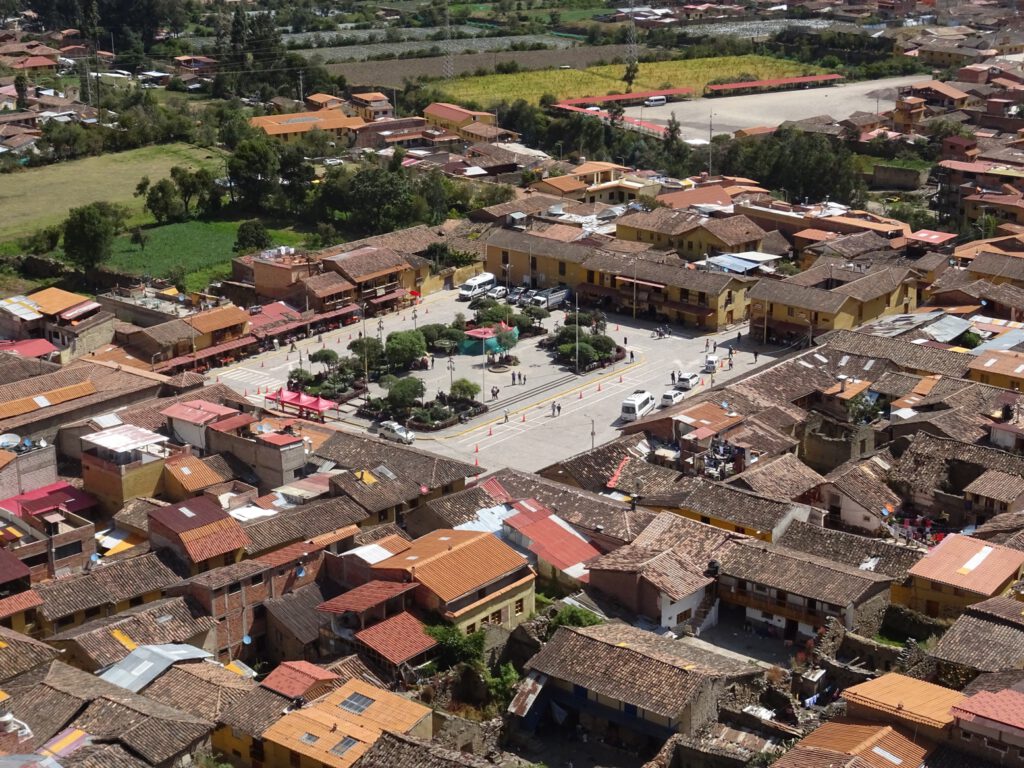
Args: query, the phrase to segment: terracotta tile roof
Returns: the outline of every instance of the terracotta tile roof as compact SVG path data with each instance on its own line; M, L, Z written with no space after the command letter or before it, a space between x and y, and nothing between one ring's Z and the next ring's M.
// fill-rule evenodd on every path
M347 612L353 612L360 613L417 588L415 583L407 583L373 580L352 589L317 606L318 611L340 614Z
M90 608L112 605L152 592L164 592L168 587L182 580L152 552L141 556L109 563L96 568L87 573L43 583L36 587L43 601L38 611L46 620L53 621Z
M1013 475L997 470L991 469L984 472L964 488L964 492L1008 503L1016 501L1024 492L1024 479L1017 475Z
M210 590L215 590L270 570L268 565L252 560L243 560L238 562L215 568L188 578L189 582L203 587Z
M917 679L894 673L889 673L877 678L845 689L840 696L849 703L868 708L898 721L909 721L940 729L952 723L951 707L960 703L965 697L959 692Z
M872 459L866 460L854 460L841 465L828 474L825 479L843 494L876 516L881 516L883 508L891 512L901 505L902 499L888 487L885 481L885 469Z
M388 541L392 542L396 539L408 542L412 540L408 533L393 523L388 523L359 531L355 538L354 543L357 547L372 543L379 543L393 553L401 552L401 547L388 547Z
M793 500L821 484L825 479L797 458L794 454L786 453L773 460L761 460L743 472L730 478L729 484L745 486L755 493L779 499Z
M220 474L211 466L203 461L198 457L191 454L168 460L165 464L165 471L177 481L187 493L196 493L210 486L218 484L231 479Z
M227 305L195 314L185 318L185 322L201 334L209 334L219 330L227 329L237 325L247 325L249 320L249 315L245 310L233 305Z
M314 583L308 584L282 596L265 600L264 605L268 615L274 619L285 632L290 632L295 639L304 645L315 643L319 636L320 626L326 622L325 618L315 610L324 600L320 587Z
M921 345L898 339L877 337L852 331L832 331L822 338L831 350L848 354L887 359L906 371L934 373L961 378L967 373L972 357L961 353Z
M821 289L773 279L762 279L746 294L751 301L765 301L806 310L830 313L837 313L851 297Z
M1004 584L1018 577L1024 564L1024 553L967 536L954 534L947 536L908 572L916 577L949 585L976 594L994 596Z
M670 493L683 479L683 474L669 468L647 463L646 458L650 449L643 434L635 434L620 437L596 448L562 460L556 465L559 472L566 474L582 488L595 493L605 492L611 489L634 489L636 480L640 482L646 494Z
M338 675L341 680L346 681L355 678L379 688L385 688L385 684L375 675L357 655L343 657L334 662L323 665L325 669Z
M128 501L114 516L114 520L117 527L124 527L147 532L149 523L148 516L150 511L160 506L166 506L167 502L141 497Z
M650 211L635 211L620 217L616 222L617 226L634 228L638 230L654 232L670 236L678 236L698 228L704 220L701 215L686 211L678 211L671 208L656 208Z
M283 511L272 517L259 519L244 527L252 542L247 547L247 552L250 556L271 552L286 545L336 531L351 525L357 525L367 519L367 512L347 498L337 497L311 503Z
M310 555L315 556L325 547L311 541L293 543L254 558L253 560L267 566L274 567L294 563L308 559ZM349 526L342 530L352 535L355 531L356 526Z
M317 683L329 682L338 679L337 675L323 668L305 661L288 661L280 663L260 684L265 688L292 699L306 694Z
M445 603L474 591L495 580L523 568L525 561L519 554L490 533L447 529L439 529L413 541L407 550L398 555L375 564L376 571L401 570L435 594Z
M324 261L329 263L329 268L338 270L349 282L357 284L373 278L409 269L410 265L405 256L388 248L366 246L361 248L325 258Z
M1018 730L1024 730L1024 692L1016 690L1005 690L998 692L980 692L961 701L952 708L952 712L955 717L968 722L982 721L978 724L984 726L991 723Z
M528 669L584 688L607 698L629 704L663 717L677 718L691 701L708 688L712 678L728 678L758 673L755 669L739 662L625 625L608 624L578 629L559 626L553 636L527 664Z
M123 422L155 431L160 430L166 423L166 419L161 413L172 404L195 400L195 392L187 392L183 394L167 398L152 398L136 403L116 412ZM241 407L245 401L244 397L224 384L213 383L203 389L203 399L220 405L227 404Z
M765 231L747 217L743 215L737 215L724 218L711 218L703 223L703 229L728 246L739 246L746 243L758 241L766 235Z
M219 722L248 735L257 737L262 735L263 731L279 719L287 707L292 703L291 699L261 686L257 687L245 693L238 699L221 711Z
M864 570L820 556L812 555L765 542L742 541L722 558L722 573L752 584L759 584L842 607L856 604L887 589L892 577Z
M32 358L27 358L20 355L5 351L0 353L0 381L9 383L13 383L37 376L53 373L61 369L59 364Z
M33 737L19 746L26 751L36 749L65 728L78 728L90 734L97 740L120 745L150 765L168 764L192 750L211 731L212 723L104 681L94 675L55 661L38 673L32 672L10 681L5 689L11 696L19 717L32 724Z
M644 503L652 507L684 509L700 515L727 521L752 531L770 532L792 513L794 502L772 498L700 478L693 478L683 490L668 496L648 495L644 497Z
M302 281L308 291L318 298L322 298L328 296L353 290L354 286L346 280L340 274L330 271L318 275L314 275L303 279Z
M358 768L433 768L493 768L494 763L471 754L447 749L433 742L420 741L407 736L385 731L359 760Z
M1009 597L995 597L970 606L940 638L930 654L934 658L984 672L994 672L1021 668L1024 664L1024 603Z
M408 612L403 612L390 617L355 634L355 638L368 649L394 665L400 665L436 647L436 641L427 634L422 623Z
M200 563L223 554L227 554L244 548L250 545L251 541L249 537L237 521L229 518L211 523L200 528L187 531L180 534L180 539L188 556L193 563Z
M171 667L142 691L144 695L203 719L215 722L224 710L232 706L258 685L253 680L241 676L218 664L202 661L189 663L180 663Z
M29 671L53 660L60 653L52 646L10 629L0 627L0 641L3 645L0 649L0 683Z
M142 760L137 758L122 747L115 744L98 744L94 743L77 749L69 755L60 757L60 765L64 768L146 768L149 764Z
M925 554L923 550L893 544L882 540L826 528L795 520L788 525L786 530L776 543L789 549L814 555L827 552L829 559L857 568L870 564L874 572L890 576L899 581L905 579L908 572Z
M797 743L796 750L820 750L851 757L858 757L871 768L891 768L895 765L919 766L925 757L934 747L930 742L914 738L913 734L887 725L868 723L842 718L824 723ZM782 765L797 768L804 763L790 759Z
M182 597L170 597L130 608L113 616L84 623L49 638L49 642L62 649L74 649L75 655L82 660L78 665L93 671L115 664L125 658L135 645L186 643L214 628L217 624L211 617L201 615Z

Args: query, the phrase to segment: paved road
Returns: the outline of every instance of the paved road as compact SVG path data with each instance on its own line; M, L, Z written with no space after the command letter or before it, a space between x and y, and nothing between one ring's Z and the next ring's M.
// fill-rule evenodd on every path
M897 92L897 88L927 79L922 74L853 83L832 87L708 99L698 99L651 108L634 107L626 110L628 116L663 125L667 123L673 111L681 124L684 139L708 139L708 114L714 112L713 127L716 134L736 131L742 128L765 125L777 125L787 120L797 120L827 113L837 119L842 119L857 110L870 111L891 109Z
M617 366L578 377L551 362L546 352L537 348L537 340L526 340L514 349L522 364L515 369L526 375L526 385L512 385L510 372L499 374L482 370L479 357L455 355L455 373L448 372L445 359L438 358L435 369L411 374L424 379L429 397L439 389L447 391L451 379L464 377L481 384L486 395L495 384L501 391L497 401L488 400L491 412L469 423L440 432L420 435L419 447L493 469L507 466L531 472L589 448L592 442L598 445L617 436L621 399L636 389L646 389L659 398L671 385L670 370L698 371L703 363L705 338L722 344L720 351L735 343L738 328L710 336L696 335L691 328L666 339L651 338L652 323L621 316L609 316L608 333L634 353L634 362L625 361ZM299 343L295 354L285 348L211 371L209 382L221 381L248 395L254 405L265 405L262 393L283 386L290 370L301 364L308 366L308 354L324 345L346 356L350 336L357 336L361 326L355 325L324 335L322 343L310 338ZM451 321L457 312L468 312L465 304L456 303L454 291L429 296L417 309L418 324ZM750 371L755 366L745 327L732 372L726 369L715 376L718 383ZM383 317L383 334L414 327L411 310ZM342 428L365 433L369 425L353 415L351 407L339 424ZM775 353L760 347L759 365L767 363ZM366 321L366 334L377 334L377 318ZM546 322L550 329L564 316L559 312ZM559 416L552 416L551 403L563 406ZM509 423L504 423L504 409L509 409ZM710 377L705 377L704 387L710 386Z

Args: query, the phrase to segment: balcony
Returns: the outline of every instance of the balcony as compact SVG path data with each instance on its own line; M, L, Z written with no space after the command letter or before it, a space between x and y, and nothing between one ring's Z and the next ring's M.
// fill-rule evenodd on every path
M751 608L774 615L793 620L815 627L823 625L829 617L842 618L835 613L811 609L744 589L732 589L722 585L719 595L724 602Z

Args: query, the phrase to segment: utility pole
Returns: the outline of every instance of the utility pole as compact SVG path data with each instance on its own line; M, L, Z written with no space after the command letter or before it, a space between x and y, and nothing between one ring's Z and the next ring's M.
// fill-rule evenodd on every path
M712 143L713 135L713 112L709 112L709 136L708 159L708 173L709 179L713 174L713 141Z
M304 95L303 74L301 69L298 74L299 88L299 99L300 101L304 100Z
M578 305L578 293L574 295L575 301L575 370L578 376L580 372L579 365L579 319L578 314L579 310Z

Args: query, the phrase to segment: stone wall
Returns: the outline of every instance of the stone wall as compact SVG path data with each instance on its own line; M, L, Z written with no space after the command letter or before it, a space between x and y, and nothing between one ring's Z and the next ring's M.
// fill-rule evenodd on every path
M942 635L953 623L949 620L942 620L929 617L898 604L890 604L885 611L882 626L887 635L901 638L907 637L922 641Z
M463 753L484 756L496 753L499 749L503 725L500 718L479 722L470 720L435 709L433 713L433 740L443 747Z

